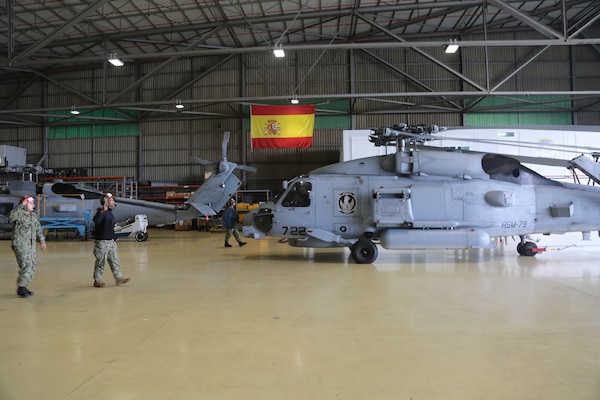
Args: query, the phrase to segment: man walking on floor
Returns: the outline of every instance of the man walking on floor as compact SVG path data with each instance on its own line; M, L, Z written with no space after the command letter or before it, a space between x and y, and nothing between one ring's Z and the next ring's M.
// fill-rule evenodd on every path
M99 288L107 286L102 280L106 262L108 262L118 287L128 282L130 278L123 278L114 234L115 219L111 210L116 206L114 198L111 193L104 193L100 199L101 206L98 210L93 219L95 226L94 236L95 240L94 253L95 259L94 272L93 276L94 280L93 286Z
M225 243L225 247L233 247L229 244L229 240L233 234L235 239L241 247L247 244L241 240L237 227L239 223L239 215L236 208L236 201L232 198L228 203L227 207L223 210L222 217L222 225L226 228Z

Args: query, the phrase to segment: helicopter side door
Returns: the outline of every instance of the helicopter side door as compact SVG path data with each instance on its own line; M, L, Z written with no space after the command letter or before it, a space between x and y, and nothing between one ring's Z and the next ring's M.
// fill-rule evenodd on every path
M445 182L430 183L413 185L411 189L411 202L414 220L413 225L416 228L454 228L463 224L465 213L464 209L467 204L464 193L464 188L462 184L449 184Z

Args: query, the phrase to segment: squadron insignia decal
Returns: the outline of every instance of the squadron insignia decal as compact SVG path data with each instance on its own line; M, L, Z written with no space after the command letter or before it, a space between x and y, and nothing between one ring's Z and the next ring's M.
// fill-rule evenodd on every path
M345 215L350 215L356 213L357 209L357 205L356 194L351 192L341 192L338 198L338 211Z

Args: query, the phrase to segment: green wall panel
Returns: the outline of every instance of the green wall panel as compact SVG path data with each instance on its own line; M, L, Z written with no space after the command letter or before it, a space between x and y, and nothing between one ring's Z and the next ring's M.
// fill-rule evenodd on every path
M49 139L89 138L96 137L138 136L139 132L139 124L136 122L132 122L128 116L135 117L138 112L125 110L120 113L107 109L90 111L86 110L80 110L80 114L76 118L70 114L70 110L52 112L57 116L49 118ZM122 119L124 122L116 122L110 123L102 122L102 119Z
M571 101L558 96L538 96L518 96L510 99L493 97L486 98L472 106L472 112L465 114L465 126L487 126L510 125L573 125L572 113L569 111L564 111L560 108L568 109L572 107ZM482 112L488 108L509 107L514 111L500 112ZM532 101L544 101L547 103L541 105L527 104ZM548 111L527 111L531 109L540 110L547 107ZM473 103L467 100L467 106L469 106Z

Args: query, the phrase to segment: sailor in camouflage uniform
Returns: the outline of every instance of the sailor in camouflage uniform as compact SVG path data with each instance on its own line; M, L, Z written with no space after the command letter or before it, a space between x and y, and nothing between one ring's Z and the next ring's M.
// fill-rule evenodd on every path
M126 283L130 280L122 276L120 261L118 256L114 230L115 220L111 210L116 206L115 201L111 193L105 193L100 199L101 206L97 211L93 219L95 225L94 230L95 244L93 253L96 259L95 261L93 277L94 278L93 287L102 288L106 286L102 278L107 260L118 287L119 286Z
M9 222L13 225L12 249L15 254L19 267L19 272L17 280L17 294L21 297L31 297L34 293L27 288L33 279L36 271L37 257L36 240L40 242L43 251L46 247L45 238L43 234L37 214L33 212L35 207L35 200L30 196L25 196L20 199L19 204L10 213L8 217Z

